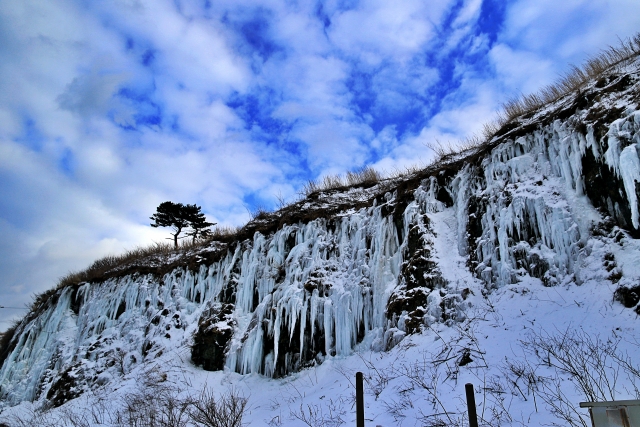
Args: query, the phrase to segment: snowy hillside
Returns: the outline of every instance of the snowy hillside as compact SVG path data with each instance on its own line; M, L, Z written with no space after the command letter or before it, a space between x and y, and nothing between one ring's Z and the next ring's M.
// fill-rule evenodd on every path
M578 401L640 398L640 334L637 327L640 295L640 187L640 61L636 58L619 65L576 91L504 124L490 142L444 159L418 173L342 189L321 191L278 212L259 216L232 238L178 256L150 259L109 271L101 279L61 287L43 297L4 342L0 385L4 422L72 425L71 419L92 419L87 425L119 425L128 401L157 391L183 397L208 385L217 395L232 391L248 399L244 421L252 425L338 425L355 422L353 375L358 370L365 372L368 425L462 425L465 421L464 382L474 382L484 425L587 424L586 412L578 408ZM593 373L591 381L577 381Z

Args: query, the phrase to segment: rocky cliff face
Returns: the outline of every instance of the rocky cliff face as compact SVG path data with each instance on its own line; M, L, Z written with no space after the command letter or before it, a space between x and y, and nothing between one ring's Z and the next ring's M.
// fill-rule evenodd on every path
M319 192L278 212L258 217L233 238L172 258L154 258L107 273L103 279L69 286L47 293L4 342L0 375L0 394L4 405L45 398L57 405L129 372L136 365L150 363L162 354L172 353L206 370L226 370L276 377L364 348L386 351L404 338L436 322L448 324L465 319L467 307L494 288L535 277L547 286L563 284L579 285L595 271L590 265L600 262L607 274L600 279L617 284L616 299L639 313L637 277L623 276L612 251L594 257L594 249L607 243L640 237L638 204L640 188L640 94L638 61L631 61L574 93L507 123L484 145L446 158L418 173L350 188Z

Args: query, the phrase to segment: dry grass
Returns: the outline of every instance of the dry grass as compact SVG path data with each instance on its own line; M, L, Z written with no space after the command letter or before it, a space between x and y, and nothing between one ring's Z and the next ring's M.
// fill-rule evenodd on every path
M302 195L306 197L318 192L340 189L345 189L351 187L367 185L374 185L384 178L378 171L370 167L366 167L358 171L349 172L344 176L336 175L330 176L326 176L319 181L308 181L303 188Z
M236 235L240 229L237 227L223 226L219 226L214 229L210 235L210 237L207 241L207 243L210 241L225 240Z
M102 278L108 273L124 267L143 263L148 264L154 262L166 263L172 255L183 255L190 251L202 248L214 241L228 241L237 236L241 228L231 227L217 227L204 239L194 241L190 239L182 239L178 248L174 248L173 243L155 243L148 247L138 247L119 255L110 255L97 260L86 270L70 273L60 279L57 286L52 292L59 289ZM381 175L372 168L365 168L359 171L347 173L346 177L334 176L325 177L320 183L310 182L305 186L304 192L308 195L318 191L343 188L367 184L374 184L381 179ZM254 212L250 212L252 220L267 218L269 213L265 208L260 207ZM35 298L32 309L38 306L42 301L50 296L48 291Z
M528 113L555 101L569 93L579 90L591 81L600 77L608 71L634 56L640 54L640 32L626 41L621 41L619 47L610 47L594 57L588 59L582 67L572 66L570 71L557 82L543 88L537 93L531 94L506 102L503 106L503 116L497 121L501 125L515 118Z
M412 176L423 172L428 165L426 164L416 164L411 166L407 166L402 169L397 168L387 174L387 178L391 180L403 179L409 176Z
M496 119L484 125L480 135L474 135L455 144L451 143L442 143L438 141L426 144L437 156L431 165L457 158L464 154L487 146L504 125L520 117L533 112L560 99L570 93L582 90L586 85L601 77L608 72L616 72L615 68L619 66L634 56L640 54L640 33L624 41L620 41L620 47L610 47L597 55L588 59L582 67L572 66L569 72L555 83L542 88L539 92L519 97L506 102L498 113Z
M103 426L160 427L185 427L190 426L213 427L240 427L248 425L242 421L248 410L248 398L232 388L221 394L212 388L205 386L200 393L191 392L176 384L168 382L165 374L164 378L142 378L135 389L124 394L118 399L112 399L105 393L99 392L86 399L86 406L63 407L57 412L51 411L51 406L34 407L2 419L0 426L6 426L5 421L15 427L30 427L35 426L44 427L65 426L80 427Z
M266 208L261 205L256 207L253 211L249 211L250 217L251 215L251 220L261 220L266 219L269 217L270 211Z
M189 239L185 239L181 240L178 248L174 248L173 244L169 242L165 243L160 243L156 242L152 245L147 247L137 247L120 255L108 255L94 262L90 267L85 270L77 272L72 272L61 278L57 286L58 289L84 282L88 282L102 277L107 273L115 270L121 267L131 265L145 261L153 261L166 262L170 256L175 255L185 254L190 251L199 249L208 245L211 241L220 240L226 240L235 235L239 230L234 227L216 227L206 239L197 240Z

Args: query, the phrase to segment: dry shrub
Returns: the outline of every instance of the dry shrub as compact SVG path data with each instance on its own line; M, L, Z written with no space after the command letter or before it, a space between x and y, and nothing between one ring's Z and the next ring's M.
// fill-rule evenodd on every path
M325 176L322 181L321 185L323 188L328 190L331 189L341 188L345 186L345 184L341 176L337 175L333 176Z
M17 415L15 414L9 417L8 422L11 427L58 427L65 424L61 423L58 417L54 417L50 412L44 411L37 409L29 409L24 415Z
M267 219L269 216L269 210L263 206L257 206L254 211L249 211L252 220L256 220Z
M193 398L190 403L189 415L191 419L196 425L206 427L243 427L242 419L247 407L248 399L235 390L231 389L217 399L212 389L204 387L200 395Z
M210 241L225 240L236 235L240 229L238 227L222 226L214 228L210 235Z
M63 427L117 426L126 427L243 427L242 420L247 408L248 399L234 389L230 389L217 398L212 388L205 386L200 393L185 393L184 389L171 381L167 381L166 375L154 368L142 373L136 388L114 401L108 394L100 393L88 398L80 405L63 407L53 412L48 405L38 408L34 408L9 417L5 420L13 427Z
M519 394L526 400L531 395L536 402L536 396L546 404L550 411L560 422L552 425L557 426L587 427L591 424L586 413L579 408L571 392L577 392L583 400L592 402L611 401L616 400L620 394L640 398L640 368L634 356L637 351L630 355L619 348L623 336L614 334L605 338L579 329L568 329L562 332L532 332L520 343L528 358L518 361L506 360L502 371L514 395ZM573 390L568 389L567 385L571 386ZM541 368L547 369L541 373Z
M298 420L310 427L338 427L346 423L347 410L344 407L344 402L340 399L333 400L331 397L325 406L314 404L309 404L305 405L301 404L299 410L290 410L290 418L293 420Z
M188 411L190 403L188 399L182 399L178 397L174 390L164 387L156 387L142 390L134 393L127 394L123 400L123 408L118 413L116 417L120 425L132 427L186 427L189 419Z
M381 174L377 171L371 167L367 167L355 172L348 172L346 177L347 185L349 186L353 186L365 184L374 184L381 180L382 178Z

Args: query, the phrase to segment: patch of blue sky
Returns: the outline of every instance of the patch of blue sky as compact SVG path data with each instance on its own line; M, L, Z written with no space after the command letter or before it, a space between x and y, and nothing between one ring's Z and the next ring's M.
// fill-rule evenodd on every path
M472 28L460 41L452 46L447 46L447 42L456 30L453 25L462 5L460 1L453 7L445 18L438 37L431 48L425 54L423 65L438 68L438 83L430 87L428 95L424 103L424 115L423 120L427 121L443 109L450 96L458 96L467 97L466 93L458 93L464 76L461 70L465 70L474 75L486 76L492 72L487 56L488 51L496 39L504 18L504 6L498 2L490 0L483 3L479 16ZM483 37L487 38L487 43L479 47L474 48L473 43ZM464 100L459 99L459 105L464 104Z
M245 207L247 209L251 216L254 216L262 210L272 211L275 206L275 201L272 199L267 199L259 192L248 192L250 193L245 193L242 200Z
M245 129L257 133L261 140L270 144L279 142L285 139L292 127L291 123L273 117L272 113L279 103L281 97L276 91L268 87L260 87L249 93L242 93L234 92L227 101L226 105L234 110L237 115L242 119L245 125Z
M425 89L420 87L423 83L419 77L409 75L402 84L392 84L393 80L389 75L397 75L400 71L396 69L394 64L390 64L371 72L360 70L355 67L345 84L351 95L351 107L356 115L376 133L391 125L395 125L400 136L409 133L417 133L425 124L428 118L424 116L425 106L429 98L421 94Z
M0 168L0 222L6 222L20 229L27 229L33 226L34 223L40 220L38 210L34 208L34 204L39 205L42 201L47 199L48 194L42 192L41 188L33 188L28 185L33 181L28 177L23 177L3 168Z
M120 36L124 38L124 49L126 53L136 56L140 64L145 67L151 67L154 63L159 53L147 40L137 40L131 35L123 35Z
M22 132L14 141L23 145L34 151L41 151L46 139L45 136L37 125L34 119L27 115L22 118Z
M136 45L135 40L131 37L125 37L125 49L128 51L130 51L134 49Z
M345 83L351 95L351 105L355 110L356 114L363 118L370 115L376 99L376 93L372 86L373 73L364 71L354 67L351 72ZM380 127L374 123L370 124L375 132L385 126Z
M333 5L336 11L340 11L342 12L355 9L363 1L359 0L337 0Z
M262 7L258 7L251 9L246 9L234 14L226 13L221 22L229 27L238 37L238 42L235 48L238 53L248 58L252 59L251 64L252 70L257 73L260 69L262 64L276 54L280 55L284 55L284 48L275 42L270 34L273 16L270 11Z
M331 21L330 17L326 12L324 6L324 4L320 1L318 1L314 9L314 14L317 19L321 22L322 22L325 33L326 35L326 30L330 27L331 23Z
M308 150L309 146L301 140L291 137L287 137L278 142L276 149L271 151L270 158L273 163L279 165L282 182L293 186L300 189L306 182L317 178L317 171L311 167Z
M399 64L387 61L374 69L361 68L358 64L353 64L346 85L351 95L351 109L377 133L388 126L394 125L399 138L420 132L428 123L431 118L443 110L447 98L456 93L462 84L460 68L484 75L490 72L486 55L491 45L495 41L504 19L505 9L503 4L494 0L488 0L483 3L476 22L470 22L470 29L459 42L450 46L449 42L460 29L457 20L465 6L462 1L458 1L451 6L438 26L436 36L423 51L418 52L411 60L408 69L402 69ZM414 70L425 70L434 69L432 77L417 75ZM478 48L471 44L480 37L486 37L488 42Z
M176 114L174 114L167 118L168 127L172 132L176 133L180 133L182 129L181 129L179 121L179 116Z
M121 102L134 110L133 118L133 122L121 122L115 121L117 125L126 130L135 130L142 126L145 126L157 129L162 127L163 119L163 111L161 105L153 100L150 96L152 92L143 88L122 87L118 91L116 95Z
M74 155L71 149L67 147L65 147L59 157L58 164L59 169L66 175L69 177L73 177L75 171L76 165L76 160Z
M506 11L506 5L504 1L500 0L483 0L481 7L480 15L477 22L477 32L488 36L489 46L493 45L496 41L504 23Z
M156 53L156 51L152 49L147 49L142 53L141 58L142 65L146 67L150 67L153 63L155 59Z
M279 146L280 148L293 157L288 160L289 165L294 172L288 174L288 178L295 179L302 179L307 180L309 175L311 174L311 169L309 165L307 157L308 155L308 146L301 141L291 138L287 138L280 141Z

